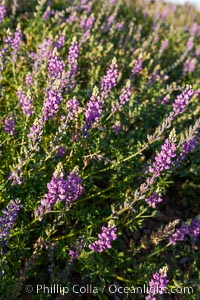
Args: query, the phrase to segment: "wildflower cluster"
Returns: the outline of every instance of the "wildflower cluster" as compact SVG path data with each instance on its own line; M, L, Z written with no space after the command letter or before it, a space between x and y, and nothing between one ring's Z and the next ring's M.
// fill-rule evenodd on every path
M101 90L103 94L103 98L107 98L110 93L112 89L112 88L116 86L119 73L118 70L118 66L116 60L117 59L113 59L113 60L109 68L104 76L101 81Z
M43 109L43 117L45 121L46 121L52 118L57 112L59 108L59 106L63 98L62 97L61 93L53 90L49 90L47 93L46 100L45 98Z
M153 274L152 278L149 282L149 287L148 291L149 295L144 298L147 300L151 300L156 299L154 296L154 295L159 294L164 294L166 289L166 287L169 281L167 278L166 266L157 272Z
M153 174L157 177L161 175L160 174L163 170L167 170L169 169L172 162L172 158L176 157L176 144L172 142L168 139L166 139L164 143L161 147L161 152L157 154L154 161L152 166L149 167L149 172Z
M89 248L94 251L101 252L108 248L112 248L111 242L117 239L117 237L116 233L117 229L115 226L109 227L104 227L103 225L102 230L102 231L99 235L98 233L99 240L98 240L93 243L89 245Z
M76 38L73 38L72 42L69 49L68 57L69 69L67 73L67 77L69 78L71 83L71 87L74 88L74 78L77 74L78 70L78 63L79 49L78 40L77 42Z
M0 246L3 247L8 244L9 237L12 229L16 220L20 209L23 208L23 205L21 205L19 200L13 201L12 199L8 204L6 208L2 210L2 213L0 217Z
M163 201L163 200L160 195L155 192L147 198L145 200L148 204L154 208L156 208L156 205L161 202Z
M34 108L32 103L32 99L30 95L26 95L26 93L22 90L19 89L17 92L17 96L18 98L19 104L21 107L24 114L28 116L32 115L34 112Z
M83 127L83 131L87 129L90 129L92 125L93 124L98 121L102 114L102 107L103 103L102 99L98 95L98 89L96 88L94 88L92 96L91 95L90 99L87 104L87 108L85 112L85 123Z
M4 19L6 15L6 7L0 3L0 23L3 22Z
M83 192L83 188L81 185L82 180L76 172L70 172L70 173L67 177L67 179L64 179L64 173L62 169L62 165L58 164L57 168L53 174L51 181L47 184L48 192L49 193L45 194L45 198L41 199L41 204L37 210L35 212L35 217L39 217L40 221L45 213L51 212L53 207L56 203L60 201L64 201L66 205L66 207L69 207L73 202L79 198L79 197Z
M142 60L140 59L136 59L134 63L134 65L132 69L132 75L133 77L138 73L141 71L142 71Z
M198 134L195 134L193 138L190 139L185 141L182 146L182 150L177 160L179 162L183 160L184 160L187 155L188 154L195 149L198 143Z
M179 95L178 95L173 104L173 110L175 114L175 115L179 114L183 112L185 108L188 104L192 96L194 95L194 91L192 90L191 86L189 86Z
M177 242L178 241L184 241L186 235L189 235L191 238L196 239L200 234L200 220L198 219L192 219L190 225L183 223L180 228L177 228L175 232L170 236L169 240L174 246Z
M117 110L122 108L126 103L130 101L131 92L130 81L129 81L126 86L127 87L123 88L121 93L119 97L119 101L117 101L114 105L113 103L112 110L113 113L117 111Z
M78 111L79 102L78 101L74 96L73 98L68 100L66 104L67 113L67 117L71 120L73 120L75 116Z
M65 65L64 61L59 58L61 57L59 57L54 53L53 53L49 61L48 68L48 74L51 79L60 79L62 76L62 72L64 71Z
M5 128L4 126L4 131L12 136L13 134L14 136L15 128L15 122L13 117L7 117L4 122L5 126L4 124Z
M149 284L149 289L139 295L134 295L135 299L154 299L163 293L170 280L170 286L177 282L184 283L190 281L199 295L198 284L199 211L199 130L200 126L199 89L200 70L198 66L200 54L200 32L199 13L189 5L183 6L160 1L81 0L77 1L38 0L26 2L19 0L0 0L0 158L1 162L0 175L0 274L1 280L0 293L6 299L21 299L25 297L23 287L36 282L66 282L71 286L91 283L103 292L102 298L109 299L109 288L110 282L121 286L121 280L139 286ZM169 268L169 276L165 268L160 269L160 257ZM196 300L193 296L187 295L189 300ZM183 267L185 257L190 257Z

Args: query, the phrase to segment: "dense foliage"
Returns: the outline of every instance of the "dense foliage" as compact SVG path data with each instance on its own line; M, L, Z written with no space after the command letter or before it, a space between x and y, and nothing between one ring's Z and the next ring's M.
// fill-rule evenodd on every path
M199 183L200 173L199 137L200 117L199 95L200 29L199 12L189 5L181 6L158 2L142 1L99 0L37 1L8 1L0 0L0 138L0 157L1 161L0 180L0 299L53 299L62 294L72 295L76 299L91 294L94 299L110 299L117 295L124 299L167 299L165 292L183 299L199 299L200 265L199 249L200 221L200 187ZM183 291L184 287L192 287L191 293ZM140 286L140 292L133 291Z

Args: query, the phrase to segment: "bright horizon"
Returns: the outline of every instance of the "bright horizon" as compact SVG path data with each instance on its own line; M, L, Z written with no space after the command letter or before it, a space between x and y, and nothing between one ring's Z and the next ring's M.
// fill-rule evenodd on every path
M193 4L197 7L200 8L200 0L164 0L167 2L171 2L179 4L189 3Z

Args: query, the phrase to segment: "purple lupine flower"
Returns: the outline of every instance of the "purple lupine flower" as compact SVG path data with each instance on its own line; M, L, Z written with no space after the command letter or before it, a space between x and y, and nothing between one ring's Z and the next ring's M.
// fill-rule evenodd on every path
M12 46L12 42L13 38L10 32L11 31L9 31L7 36L4 38L3 39L4 42L7 47L11 47Z
M14 56L14 60L16 59L16 55L18 51L20 48L22 41L22 33L20 28L17 28L16 32L14 34L14 38L12 40L11 46L13 50L12 55Z
M91 32L90 30L86 30L82 36L80 41L80 45L81 44L85 42L90 38Z
M118 76L119 74L117 62L115 58L114 58L106 73L103 77L100 84L101 90L103 95L102 96L103 98L107 98L109 95L113 87L115 87L117 84Z
M15 131L15 122L13 117L7 117L4 122L5 125L4 130L4 131L12 136L14 135Z
M33 142L33 144L37 143L37 141L41 138L43 130L44 122L43 118L40 118L39 121L37 117L36 120L35 119L34 124L30 127L30 131L28 135L27 135L29 139L31 139Z
M16 92L18 99L20 107L21 105L22 110L25 115L30 116L33 114L34 114L34 108L32 104L32 100L31 96L26 94L25 92L20 89Z
M44 20L48 20L54 12L54 10L52 10L50 6L48 6L45 11L43 15L42 16L42 17Z
M9 175L8 180L9 180L13 183L11 183L12 187L14 185L22 185L23 181L23 176L22 178L23 172L23 171L17 167L15 171L11 171Z
M100 234L98 234L99 240L96 241L89 245L89 248L94 251L101 252L108 248L112 248L111 242L117 239L117 237L116 233L117 229L115 226L111 226L105 227L103 225L102 229L102 233Z
M156 205L164 200L162 199L160 194L158 194L155 192L147 198L145 200L151 207L156 208Z
M162 20L164 21L168 15L169 13L169 8L167 7L162 11L161 16Z
M2 210L2 213L0 217L0 246L6 246L8 245L8 241L10 238L10 234L18 215L20 209L24 206L20 204L20 200L18 199L14 200L16 201L11 200L8 204L6 208Z
M3 22L4 19L6 15L6 7L4 5L0 4L0 23Z
M5 70L6 55L6 48L1 48L0 51L0 70L1 71ZM0 81L2 77L1 72L0 73Z
M86 133L88 129L89 129L93 126L91 125L95 123L98 121L102 114L102 107L103 103L102 99L98 95L98 89L95 87L93 90L92 96L91 96L89 101L87 104L87 108L85 112L85 122L82 129L83 132Z
M190 31L191 35L194 35L192 36L196 35L200 28L200 25L199 27L198 23L193 23Z
M80 2L77 8L80 12L82 10L85 11L88 15L91 11L91 7L93 6L89 3L88 4L88 0L80 0Z
M200 47L198 47L195 52L196 56L200 56Z
M13 38L12 36L9 32L7 36L7 37L3 39L5 43L8 47L12 49L12 51L11 55L12 59L15 63L16 60L16 57L17 53L20 48L22 41L22 33L20 28L19 26L15 32Z
M41 204L37 210L35 212L35 216L40 218L39 219L41 220L44 214L48 213L46 212L51 212L54 205L55 204L60 201L65 201L66 205L66 207L69 207L72 203L78 199L83 192L83 188L81 184L82 181L80 177L77 172L72 172L68 175L66 180L64 179L64 175L63 168L61 163L59 163L56 170L55 171L51 180L49 183L47 183L48 192L42 200L41 198Z
M66 152L66 147L62 146L61 146L57 148L56 156L60 158L63 158L61 157L65 156Z
M91 16L87 18L85 17L82 18L80 23L80 27L83 28L84 28L84 33L81 38L80 42L81 44L85 42L87 41L85 40L88 40L91 34L91 30L93 26L95 19L93 15L91 15Z
M197 60L196 58L192 58L187 60L186 61L184 64L184 68L183 70L185 74L188 73L192 73L194 71L197 64Z
M185 235L188 234L188 225L184 224L183 224L182 225L180 228L176 229L175 233L174 233L170 236L169 241L174 245L175 245L177 241L184 241Z
M160 50L163 52L163 51L168 47L169 43L168 39L167 39L162 42Z
M60 79L62 78L62 74L64 70L65 66L65 64L63 60L62 61L60 57L58 57L56 53L52 53L51 57L48 64L48 76L52 79Z
M42 115L39 119L38 116L34 121L33 125L30 128L29 134L27 134L28 138L28 151L31 152L38 152L40 148L39 149L39 144L42 138L44 127L45 121L43 116Z
M198 142L198 136L196 133L195 136L192 138L184 142L182 146L182 150L178 159L178 162L182 161L186 156L188 153L194 150Z
M74 260L78 258L80 254L76 251L72 250L71 251L70 249L69 254L71 258L71 260Z
M114 21L116 17L116 13L115 12L113 13L109 16L108 17L106 21L106 23L103 30L106 32L108 31L114 22Z
M166 139L164 143L161 147L161 152L157 154L153 163L153 164L154 165L149 167L149 172L154 174L155 177L158 177L162 171L167 170L170 168L170 163L171 165L172 161L171 159L176 156L176 152L175 154L176 148L176 144L172 142L168 139Z
M195 239L200 235L200 219L192 219L192 220L188 228L188 232L189 236L190 236Z
M169 44L169 40L167 39L163 41L162 40L161 46L159 52L159 56L161 56L164 51L165 51Z
M166 104L170 103L170 97L171 96L167 95L165 96L161 99L158 100L158 102L162 104Z
M39 45L37 53L31 52L29 55L32 59L36 61L36 67L39 63L40 64L45 61L46 62L48 60L52 53L53 49L53 40L51 39L44 39L40 45Z
M25 77L25 83L27 87L31 87L33 83L33 78L31 74L29 73L27 73Z
M43 115L44 121L46 121L52 118L57 112L59 108L59 106L63 98L62 97L61 93L57 91L49 90L47 94L46 98L44 102L43 109Z
M150 76L147 83L148 86L159 80L160 75L159 72L160 71L153 71L150 75Z
M78 21L78 18L75 12L74 12L66 19L66 23L70 23L68 24L73 23L74 23Z
M82 179L81 178L78 174L77 172L72 172L74 171L70 172L68 176L67 177L66 184L66 188L67 194L66 203L67 207L68 207L81 196L83 192L83 188L81 184L82 183Z
M53 42L53 40L51 39L44 39L42 43L39 45L38 50L38 59L43 60L44 60L48 59L52 52Z
M123 88L119 97L119 101L118 101L112 105L112 111L113 113L117 111L117 110L122 108L126 103L130 101L131 92L130 81L128 81L126 85L127 86Z
M176 115L177 115L183 112L185 108L188 104L191 98L194 94L194 92L191 86L187 86L185 90L179 95L176 98L173 104L173 110L175 114Z
M80 21L80 25L79 23L80 28L84 28L84 31L90 30L93 26L95 19L96 18L92 15L87 18L86 16L82 16L81 20Z
M87 124L92 124L98 121L102 114L102 108L103 102L101 101L99 96L94 96L93 94L90 98L90 100L87 104L87 109L85 113L85 119Z
M92 16L88 17L87 21L86 19L85 30L91 30L94 24L95 19L94 15L90 15Z
M79 257L81 253L83 248L84 248L85 244L85 240L84 236L80 236L78 240L77 239L74 246L73 244L73 248L69 251L70 258L70 262L69 260L70 264L71 262Z
M75 116L75 115L78 111L79 102L78 101L74 96L71 100L70 98L66 103L67 113L67 117L71 120L73 120Z
M117 30L122 31L124 27L124 22L117 22L115 26Z
M87 20L86 16L81 16L79 26L81 28L85 28L86 20Z
M39 132L39 127L35 126L37 125L33 125L30 127L30 131L28 135L27 136L32 139L33 138L37 137Z
M175 232L171 235L169 239L170 243L173 243L171 244L175 245L177 241L184 241L185 235L188 234L188 225L187 225L183 223L180 228L177 228Z
M192 219L190 225L183 223L180 228L177 228L175 232L170 236L169 240L174 246L177 242L178 241L184 241L185 237L185 235L189 235L191 238L196 239L199 234L200 236L200 219Z
M28 54L29 56L32 60L37 61L38 58L38 54L34 52L29 52Z
M187 41L186 46L187 51L189 51L193 48L194 44L193 41L193 37L191 38Z
M155 35L153 39L153 44L156 44L159 40L159 36L157 35Z
M66 40L64 35L60 35L56 41L55 43L55 47L59 50L64 46Z
M36 217L39 217L40 220L42 220L44 214L51 212L53 205L57 202L61 200L65 200L66 198L66 184L64 178L64 174L62 171L58 171L58 170L54 172L51 181L47 184L48 192L49 193L45 194L45 198L41 199L41 204L35 212L34 212Z
M145 297L146 300L153 299L152 297L157 294L164 294L166 290L166 287L169 281L167 278L167 268L165 267L161 269L159 269L159 271L153 274L151 279L149 282L149 288L148 286L147 292L149 295Z
M75 37L74 37L71 44L69 49L68 56L69 69L67 73L67 76L70 80L70 86L72 89L76 86L75 85L74 79L77 74L78 70L78 63L79 47L78 43Z
M136 59L134 63L134 65L131 72L132 72L132 76L135 77L135 75L141 71L142 69L142 60L140 59Z
M120 125L114 124L114 126L113 124L111 128L112 130L115 134L120 134L118 133L122 130L122 126Z

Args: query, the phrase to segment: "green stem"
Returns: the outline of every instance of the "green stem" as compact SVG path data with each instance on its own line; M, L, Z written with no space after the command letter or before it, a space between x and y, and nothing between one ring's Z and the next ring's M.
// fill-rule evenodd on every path
M85 229L83 228L74 232L72 232L66 235L59 237L56 238L52 241L58 241L63 240L67 238L71 238L71 237L75 236L80 233L84 230L90 229L91 228L97 225L102 223L103 222L109 221L112 217L110 216L107 217L101 220L95 222L95 224L88 225Z
M167 244L163 247L158 249L152 253L146 256L141 258L141 259L138 260L141 261L141 260L144 261L147 259L149 259L149 258L154 256L166 250L171 244L172 243L169 243Z
M122 163L132 159L132 158L136 156L142 152L147 148L148 148L149 145L148 144L144 144L146 145L141 149L135 153L124 159L116 163L115 163L112 165L103 169L102 169L90 174L91 175L89 175L84 178L91 177L89 176L94 175L100 173L105 172L114 168L118 166Z
M16 85L18 84L16 77L15 64L13 61L12 64L13 77Z
M85 201L96 197L99 196L105 192L108 191L114 187L110 186L109 187L103 190L93 194L91 196L78 200L73 204L74 206L80 203L85 202Z

